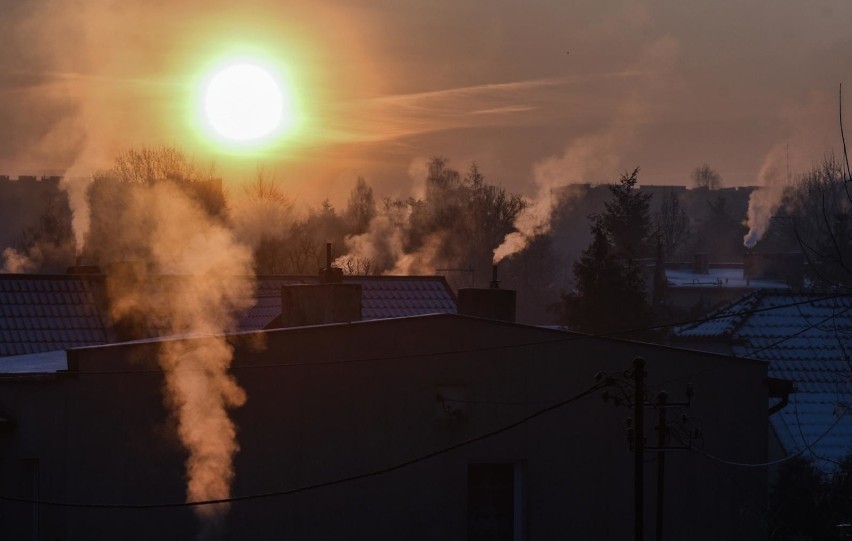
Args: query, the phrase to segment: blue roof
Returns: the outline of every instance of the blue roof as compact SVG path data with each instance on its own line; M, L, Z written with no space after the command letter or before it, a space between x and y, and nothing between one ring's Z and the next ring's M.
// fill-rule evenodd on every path
M770 423L788 454L803 450L826 471L832 470L836 463L852 451L852 378L852 293L817 291L760 291L751 293L710 315L723 317L675 329L674 338L728 343L734 356L767 360L769 377L793 381L797 390L790 397L790 404L770 417Z
M107 340L105 331L91 281L69 276L3 275L0 281L0 356L21 355L66 349L79 346L105 344Z

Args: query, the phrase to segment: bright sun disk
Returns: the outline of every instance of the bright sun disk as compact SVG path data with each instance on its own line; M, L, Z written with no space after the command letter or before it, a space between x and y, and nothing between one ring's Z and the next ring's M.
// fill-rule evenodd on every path
M251 64L235 64L222 69L212 78L206 88L205 101L205 110L208 122L215 132L225 138L236 141L251 141L269 135L283 124L285 111L285 97L281 89L269 72L259 66Z

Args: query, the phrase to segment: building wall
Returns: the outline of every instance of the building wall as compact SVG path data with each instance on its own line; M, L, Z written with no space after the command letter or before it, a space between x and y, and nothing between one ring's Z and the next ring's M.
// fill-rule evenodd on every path
M71 217L66 194L59 189L59 177L47 177L40 180L35 177L21 177L17 179L11 179L7 176L0 174L0 250L17 242L25 228L37 225L39 219L52 201L57 205L58 219L66 220L70 227Z
M689 414L702 420L706 452L733 460L762 463L766 459L767 401L765 364L716 355L588 337L456 316L426 317L275 331L232 337L235 349L234 375L249 397L246 405L233 412L240 446L233 489L235 495L267 493L339 479L392 466L507 425L592 386L599 370L615 374L628 368L636 355L646 357L650 396L665 387L673 400L682 399L685 383L693 382L696 394ZM470 463L516 462L523 484L520 501L522 539L627 539L633 530L633 459L626 442L625 420L632 412L603 402L598 392L490 438L392 472L301 493L232 504L221 534L225 539L467 539L467 471ZM0 382L0 412L17 418L18 428L0 439L1 494L7 494L22 458L39 458L41 499L80 502L178 502L184 499L182 452L162 399L160 372L125 373L155 368L156 343L72 350L68 360L77 373L46 381ZM666 537L673 539L764 538L759 507L766 498L766 472L718 465L695 453L679 452L666 455ZM40 539L186 539L195 535L199 525L188 508L143 510L68 509L39 505ZM645 472L647 536L653 535L656 467L648 453ZM33 505L3 502L0 513L24 532ZM656 440L651 419L645 429L649 443Z

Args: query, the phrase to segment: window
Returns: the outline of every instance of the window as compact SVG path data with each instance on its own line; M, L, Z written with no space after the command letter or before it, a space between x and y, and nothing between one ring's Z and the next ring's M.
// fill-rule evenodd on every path
M523 531L521 517L522 504L520 466L513 462L503 463L473 463L468 465L468 541L521 541Z

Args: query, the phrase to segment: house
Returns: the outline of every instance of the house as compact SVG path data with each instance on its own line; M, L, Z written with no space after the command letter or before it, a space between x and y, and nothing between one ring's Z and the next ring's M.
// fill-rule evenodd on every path
M836 469L837 463L852 452L852 418L848 415L852 397L850 378L852 374L852 298L847 292L806 290L758 290L710 314L710 319L675 329L673 340L677 346L718 352L742 358L767 360L769 377L778 380L778 396L772 402L774 412L770 417L771 460L798 453L811 458L820 469L830 472Z
M498 539L530 540L560 538L623 540L633 530L634 457L629 448L626 421L632 410L601 399L603 390L619 395L613 381L628 384L624 374L638 355L646 360L648 399L665 389L673 401L684 398L687 382L696 392L689 409L671 409L672 446L682 445L692 418L704 428L692 450L666 454L664 528L669 539L765 538L766 472L760 468L735 468L721 462L765 463L768 393L765 361L590 336L448 313L233 333L222 336L169 337L72 349L21 358L10 357L0 368L0 531L21 539L188 539L211 527L221 539ZM184 503L187 453L178 440L175 417L164 394L166 373L156 361L162 350L199 350L224 339L234 352L230 371L248 399L230 411L240 451L235 454L230 506L219 522L200 516ZM654 531L657 461L650 451L644 460L646 536ZM648 441L655 441L655 417L649 412L643 427ZM481 292L465 296L465 303L491 303ZM505 295L490 305L504 306Z

